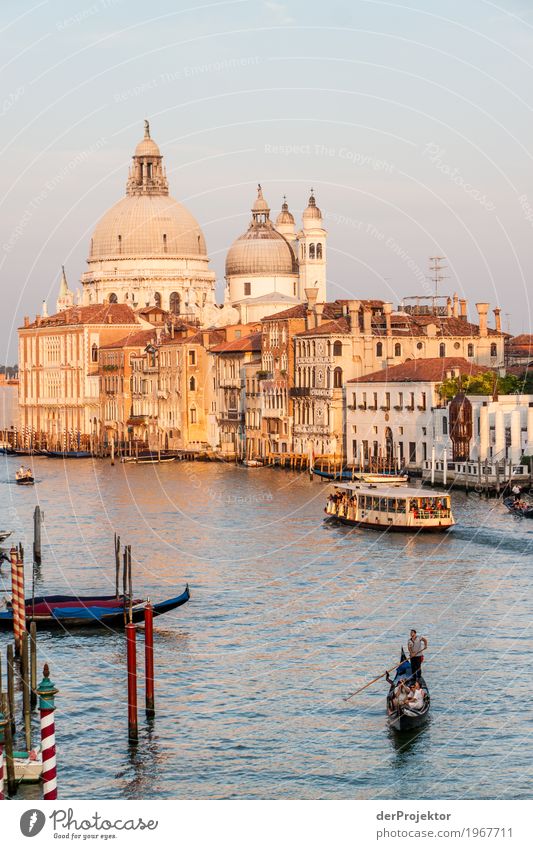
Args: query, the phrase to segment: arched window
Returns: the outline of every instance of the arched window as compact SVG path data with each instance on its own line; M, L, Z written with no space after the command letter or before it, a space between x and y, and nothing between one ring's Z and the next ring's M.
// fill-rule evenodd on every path
M197 412L195 407L191 407L189 412L190 422L191 424L195 424L197 421Z
M108 298L110 304L114 304L118 303L118 298L116 294L117 293L110 293L109 298L109 300Z
M397 357L401 356L402 351L401 350L401 345L400 343L396 343L394 349L394 353L395 357Z
M440 343L439 350L439 356L442 358L446 357L446 347L445 343Z
M490 349L490 356L492 357L496 357L497 355L497 345L496 343L492 343Z
M306 255L306 248L305 243L302 243L301 249L301 253L302 259L305 259Z
M342 388L342 368L338 367L334 369L334 388Z
M154 295L154 302L156 307L161 307L161 295L159 292L155 292Z
M309 247L309 259L315 259L315 247L314 243L311 243Z
M443 416L442 423L442 431L443 435L447 435L448 433L448 420L447 416Z
M167 251L167 235L165 232L163 235L163 252L166 253Z
M376 345L376 355L379 359L383 356L383 343L379 341Z
M468 344L467 352L467 356L469 357L473 357L474 355L474 346L471 342L470 344Z
M317 243L316 250L316 258L318 259L322 259L322 245L321 243Z
M118 252L119 254L122 253L122 237L119 233L118 238Z
M244 296L250 296L251 294L251 282L245 282L244 285Z
M169 299L169 306L170 312L176 315L180 314L180 295L176 292L172 292Z
M94 342L91 348L91 361L94 362L98 362L98 345Z
M342 343L338 340L334 342L333 349L333 356L336 357L342 356Z
M190 391L195 391L196 389L196 380L194 376L191 376L190 380L189 381L189 387Z

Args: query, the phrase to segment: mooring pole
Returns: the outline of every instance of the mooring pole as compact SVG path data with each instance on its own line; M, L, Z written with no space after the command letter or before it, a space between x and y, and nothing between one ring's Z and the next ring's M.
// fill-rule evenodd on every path
M115 585L115 593L117 599L119 596L120 570L120 536L115 533L115 562L116 566Z
M32 710L35 709L37 702L36 687L37 689L37 631L35 622L31 622L30 627L30 705Z
M4 789L4 754L5 730L8 721L7 720L3 711L3 697L0 701L0 800L5 800Z
M128 738L130 742L135 743L138 741L137 700L137 684L136 661L136 630L135 626L132 622L128 622L125 627L127 650L127 682L128 704Z
M12 546L10 550L11 573L12 597L13 633L15 648L15 653L18 657L20 650L21 625L20 608L20 594L22 588L22 594L24 597L24 588L20 586L19 553L17 546ZM22 571L22 580L23 578L23 569Z
M40 563L42 555L41 550L41 525L44 518L44 514L38 504L34 511L34 534L33 553L35 562Z
M29 753L31 749L31 718L30 697L29 664L28 641L28 634L25 630L22 635L21 646L21 676L23 703L23 714L25 737L26 751Z
M6 712L10 718L10 724L13 732L15 729L14 693L14 649L12 644L7 645L7 689L8 711Z
M37 690L39 700L42 758L43 769L42 776L44 800L57 800L57 781L54 713L55 709L55 695L58 691L49 678L49 666L45 664L43 670L43 678Z
M4 758L7 781L8 794L10 797L14 796L16 787L14 774L13 751L12 725L11 718L9 711L9 703L6 695L2 696L2 711L5 717L6 721L4 728L4 746L5 756Z
M149 599L144 609L145 637L145 697L146 717L153 718L155 714L154 683L154 666L153 643L153 609Z

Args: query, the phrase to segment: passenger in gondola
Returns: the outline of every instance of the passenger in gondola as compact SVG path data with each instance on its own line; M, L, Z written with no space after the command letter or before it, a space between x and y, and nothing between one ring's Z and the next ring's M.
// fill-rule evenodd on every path
M20 477L24 476L25 472L24 466L22 464L18 470L17 475Z
M387 672L386 675L386 679L390 686L388 698L393 708L397 709L403 705L408 701L410 694L410 689L403 679L396 685Z
M419 680L416 680L414 685L411 689L410 693L407 699L408 706L418 710L422 709L424 705L425 695L424 691L422 688Z
M421 677L421 667L423 659L423 652L427 649L428 643L426 637L419 637L415 629L410 630L410 638L408 642L408 647L412 672L415 681Z

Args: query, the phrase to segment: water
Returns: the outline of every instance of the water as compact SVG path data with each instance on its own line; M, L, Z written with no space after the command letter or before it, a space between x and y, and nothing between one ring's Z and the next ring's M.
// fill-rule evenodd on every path
M59 692L56 715L59 786L61 798L529 798L531 775L527 743L531 720L530 675L532 602L529 564L533 550L533 523L513 519L499 503L457 493L454 498L457 528L448 535L414 537L324 525L323 514L326 486L301 474L267 469L243 469L221 464L183 463L149 467L86 461L35 460L37 486L25 489L12 484L17 460L3 457L0 472L1 523L31 550L32 514L37 500L45 513L43 562L36 584L36 592L114 592L113 532L132 545L134 591L157 600L179 593L188 580L193 598L186 606L155 621L157 718L151 727L145 722L140 688L140 741L132 750L126 740L125 657L123 633L39 634L39 668L46 659ZM412 626L429 639L425 674L433 696L430 723L409 738L396 739L386 728L384 709L386 688L380 681L347 703L341 697L393 664ZM27 787L19 795L38 798L40 789ZM2 584L9 585L8 567L2 566ZM7 635L0 635L3 658ZM138 641L140 671L143 638Z

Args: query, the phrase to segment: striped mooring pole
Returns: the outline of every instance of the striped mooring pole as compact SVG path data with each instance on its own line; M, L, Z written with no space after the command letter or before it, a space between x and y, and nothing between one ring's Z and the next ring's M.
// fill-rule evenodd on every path
M5 800L4 789L4 752L5 730L7 724L7 720L0 705L0 800Z
M55 695L58 691L54 686L49 677L49 666L45 664L43 670L43 679L37 689L39 700L42 758L43 769L42 774L44 800L57 800L57 793L56 753L55 740L55 722L54 718L55 704Z
M26 624L25 619L25 600L24 577L24 564L23 559L17 547L13 546L10 550L12 593L13 631L15 646L15 655L20 656L21 647L22 633L25 629Z

